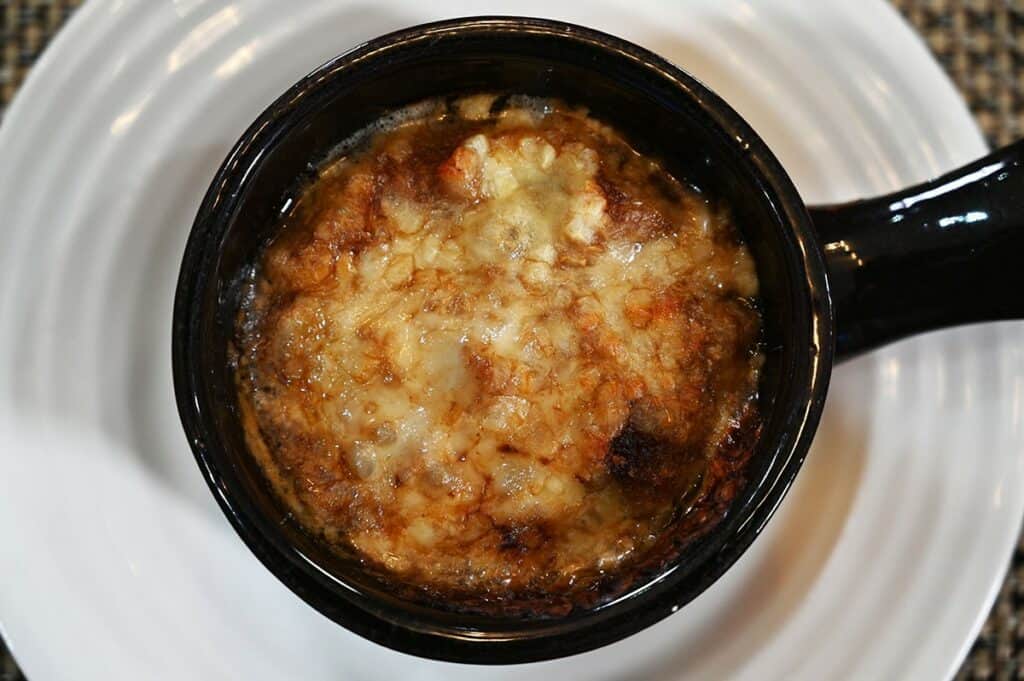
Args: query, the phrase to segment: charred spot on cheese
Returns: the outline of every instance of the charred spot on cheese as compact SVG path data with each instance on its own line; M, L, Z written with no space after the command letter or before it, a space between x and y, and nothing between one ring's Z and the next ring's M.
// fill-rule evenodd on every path
M692 479L692 463L701 459L701 452L689 451L686 447L639 430L628 421L621 431L611 440L607 454L606 466L623 486L662 493L666 487L670 490L685 489L680 483L679 477Z
M756 395L760 365L756 269L728 210L674 178L658 161L635 152L613 128L556 101L484 94L420 103L353 137L306 188L266 249L241 308L236 329L238 395L250 448L283 502L308 531L390 580L407 596L461 610L558 614L594 604L629 587L634 577L671 558L718 522L745 480L744 472L759 429Z

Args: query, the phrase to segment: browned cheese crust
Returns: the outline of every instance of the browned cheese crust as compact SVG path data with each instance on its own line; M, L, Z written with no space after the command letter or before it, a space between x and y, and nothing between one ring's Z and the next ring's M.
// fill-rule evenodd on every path
M546 600L554 608L628 585L627 575L667 557L718 521L739 488L759 422L754 406L761 358L756 269L726 210L676 180L658 163L635 152L615 131L582 112L551 101L503 100L481 94L452 102L426 102L330 164L302 194L264 258L241 310L237 334L239 395L251 448L286 505L309 531L414 591L457 608Z

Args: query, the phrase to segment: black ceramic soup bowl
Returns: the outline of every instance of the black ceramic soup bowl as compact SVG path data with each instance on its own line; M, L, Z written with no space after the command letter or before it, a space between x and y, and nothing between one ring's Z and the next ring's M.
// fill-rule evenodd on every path
M192 450L218 503L251 550L289 588L329 618L371 640L405 652L438 659L478 663L528 662L578 653L626 637L678 610L721 576L760 533L800 469L823 407L833 361L904 335L955 323L1019 316L1022 309L1020 252L1024 234L1015 224L1024 213L1024 184L1019 166L1021 147L1009 148L953 174L893 196L837 207L808 210L777 160L753 130L720 98L688 74L648 51L608 35L564 23L522 18L474 18L423 25L375 39L321 66L274 102L242 136L216 175L197 216L183 258L173 318L173 368L178 407ZM389 111L419 100L472 92L504 92L556 97L584 107L625 134L638 149L661 159L671 172L729 205L756 260L761 286L766 361L759 392L764 425L751 460L747 483L715 529L688 546L676 558L603 605L555 618L469 615L402 600L353 561L342 558L304 532L275 498L244 442L228 350L240 302L240 289L293 195L341 140Z

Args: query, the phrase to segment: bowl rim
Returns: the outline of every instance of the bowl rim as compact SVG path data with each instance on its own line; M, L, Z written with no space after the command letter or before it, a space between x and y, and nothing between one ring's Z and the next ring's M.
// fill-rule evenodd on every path
M175 296L172 329L172 369L179 416L198 465L219 506L248 547L275 576L310 605L343 626L371 640L400 651L443 660L488 664L531 662L583 652L629 636L672 613L704 591L730 567L760 533L789 488L802 463L820 417L830 376L834 347L834 323L823 253L804 205L787 173L759 136L725 101L694 77L650 51L609 34L562 21L512 16L474 16L421 24L375 38L337 56L311 71L268 106L240 137L217 172L199 208L184 251ZM251 168L286 129L281 123L317 96L319 86L354 66L426 42L476 33L525 34L551 39L577 41L628 60L664 79L691 99L744 151L744 160L775 194L770 197L800 252L811 327L810 368L791 416L790 441L777 447L776 477L762 483L758 494L730 513L740 513L744 521L727 537L709 548L699 561L708 566L688 582L686 593L663 592L656 606L638 612L626 598L601 607L602 620L578 619L553 632L518 636L512 631L484 636L467 628L436 627L388 618L337 577L330 575L294 546L266 533L247 500L236 496L213 450L220 445L203 397L204 377L199 369L198 349L202 345L198 299L208 287L225 227L242 196ZM661 581L670 570L640 587L645 590ZM322 588L333 594L336 602L327 601Z

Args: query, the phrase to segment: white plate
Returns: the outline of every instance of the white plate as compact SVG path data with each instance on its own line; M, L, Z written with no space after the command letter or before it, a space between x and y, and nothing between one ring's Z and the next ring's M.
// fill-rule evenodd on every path
M251 556L210 499L179 428L171 391L169 322L179 256L200 199L224 153L256 114L299 76L366 37L425 20L484 11L551 15L609 30L658 51L708 82L745 115L779 155L809 201L836 200L866 195L927 178L984 153L983 141L950 84L910 29L883 2L705 1L665 4L644 0L567 10L540 0L501 5L466 0L338 2L92 0L72 21L37 65L0 131L0 617L16 656L31 679L474 679L485 671L415 659L370 644L327 621L286 590ZM573 659L486 671L493 678L884 679L949 677L963 657L994 597L1015 541L1024 498L1021 418L1024 380L1023 327L1004 324L955 330L907 341L839 368L815 446L796 485L762 538L722 580L682 612L628 640Z

